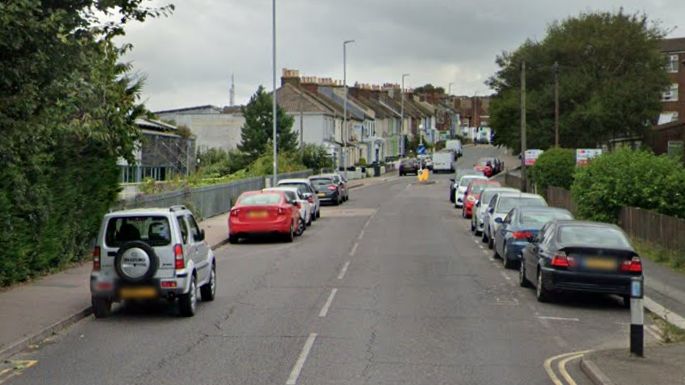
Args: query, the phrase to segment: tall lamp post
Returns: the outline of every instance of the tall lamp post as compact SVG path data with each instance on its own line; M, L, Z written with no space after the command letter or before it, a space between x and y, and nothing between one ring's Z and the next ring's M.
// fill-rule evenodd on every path
M406 74L402 74L401 96L401 119L400 134L402 138L404 134L404 90L405 78L411 75L408 73L404 73ZM407 147L406 146L406 143L403 143L403 147ZM402 150L404 156L404 148Z
M276 83L277 79L276 74L276 0L272 0L272 73L273 77L272 106L273 136L272 143L273 141L273 181L272 186L277 186L278 164L278 149L277 106Z
M354 43L356 40L347 40L343 42L343 76L344 98L343 125L343 131L342 129L343 137L344 151L343 156L343 160L344 172L347 176L347 164L348 160L347 145L348 138L347 121L347 100L348 92L346 80L346 50L347 44Z
M448 96L451 95L451 89L454 84L455 84L454 82L450 82L448 85Z

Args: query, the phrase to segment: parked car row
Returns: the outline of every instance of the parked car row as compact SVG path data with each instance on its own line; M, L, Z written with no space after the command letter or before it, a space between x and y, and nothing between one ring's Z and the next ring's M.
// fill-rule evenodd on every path
M483 157L478 160L474 165L474 170L481 172L485 177L491 177L503 171L504 167L504 163L499 158L493 157Z
M494 257L501 260L505 268L518 268L520 287L533 287L538 301L545 302L553 300L555 296L567 292L582 292L622 296L624 306L629 306L631 278L643 276L641 259L622 230L613 224L575 220L569 211L561 208L549 207L543 196L521 192L517 189L504 187L479 175L463 175L456 183L455 198L462 207L462 216L470 219L470 230L493 250ZM463 186L464 194L458 193Z
M302 235L310 225L320 217L321 203L328 203L338 205L349 199L347 181L344 176L336 173L312 176L308 178L296 179L286 179L279 181L276 187L242 193L230 211L228 219L229 243L238 243L241 239L259 235L272 235L279 236L287 242L292 242L296 236Z

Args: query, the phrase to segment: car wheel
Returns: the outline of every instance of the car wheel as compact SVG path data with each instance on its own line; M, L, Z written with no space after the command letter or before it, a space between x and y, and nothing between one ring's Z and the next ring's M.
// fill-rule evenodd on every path
M475 232L476 228L473 222L474 221L471 221L470 230L473 234Z
M306 226L305 222L300 218L299 218L297 226L297 229L295 233L296 236L300 236L304 233Z
M317 219L320 218L320 213L321 215L320 210L320 206L318 210L317 209L316 217Z
M207 301L205 302L213 301L215 297L216 289L216 268L214 263L212 266L210 273L210 278L208 282L200 288L201 297L202 301Z
M525 265L522 259L519 268L519 283L520 287L524 288L528 288L532 286L526 277Z
M489 249L493 249L494 247L494 240L492 236L488 237L488 247Z
M285 236L285 242L291 243L294 239L294 226L291 222L291 225L289 231Z
M191 275L190 288L188 292L179 296L179 306L180 314L184 317L191 317L195 315L197 303L197 294L196 279L195 275Z
M306 222L306 226L311 226L312 224L314 215L310 212L310 214L307 224Z
M229 234L228 241L231 244L237 244L239 242L239 238L238 236L233 234Z
M92 297L92 310L95 318L99 319L108 317L111 313L112 301L106 298L100 298Z
M488 241L487 232L486 234L485 228L482 232L482 238L481 238L483 243L487 243Z
M550 293L544 286L542 271L540 269L537 274L536 297L539 303L540 302L549 302L550 300L551 295Z
M503 266L506 269L510 269L514 267L514 262L510 260L507 256L508 255L507 253L506 246L503 251L503 254L501 255Z

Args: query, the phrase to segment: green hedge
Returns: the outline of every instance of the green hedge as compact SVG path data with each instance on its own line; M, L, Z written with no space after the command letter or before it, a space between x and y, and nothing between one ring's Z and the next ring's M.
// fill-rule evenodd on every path
M589 165L577 169L571 191L574 200L577 204L579 217L593 220L616 223L621 207L632 206L655 211L667 215L685 218L685 170L678 161L665 155L657 156L649 152L640 150L621 149L593 159Z
M532 176L538 188L544 190L551 186L561 187L567 189L571 188L576 167L575 154L575 150L569 149L554 148L544 152L538 159L535 165L532 169Z

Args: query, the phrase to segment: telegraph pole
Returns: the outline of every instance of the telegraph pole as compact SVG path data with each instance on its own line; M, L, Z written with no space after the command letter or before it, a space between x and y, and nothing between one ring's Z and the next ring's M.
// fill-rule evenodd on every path
M560 144L559 131L559 66L558 62L555 62L553 67L554 69L554 87L555 109L555 147L559 148Z
M278 149L277 106L277 99L276 90L277 92L276 61L276 0L272 0L272 54L273 66L272 70L273 80L272 103L273 138L273 181L272 186L277 186L278 164Z
M521 163L522 161L521 169L522 183L521 190L526 193L527 187L527 180L525 160L526 144L526 65L525 61L522 61L521 66L521 115L520 119L521 125Z

